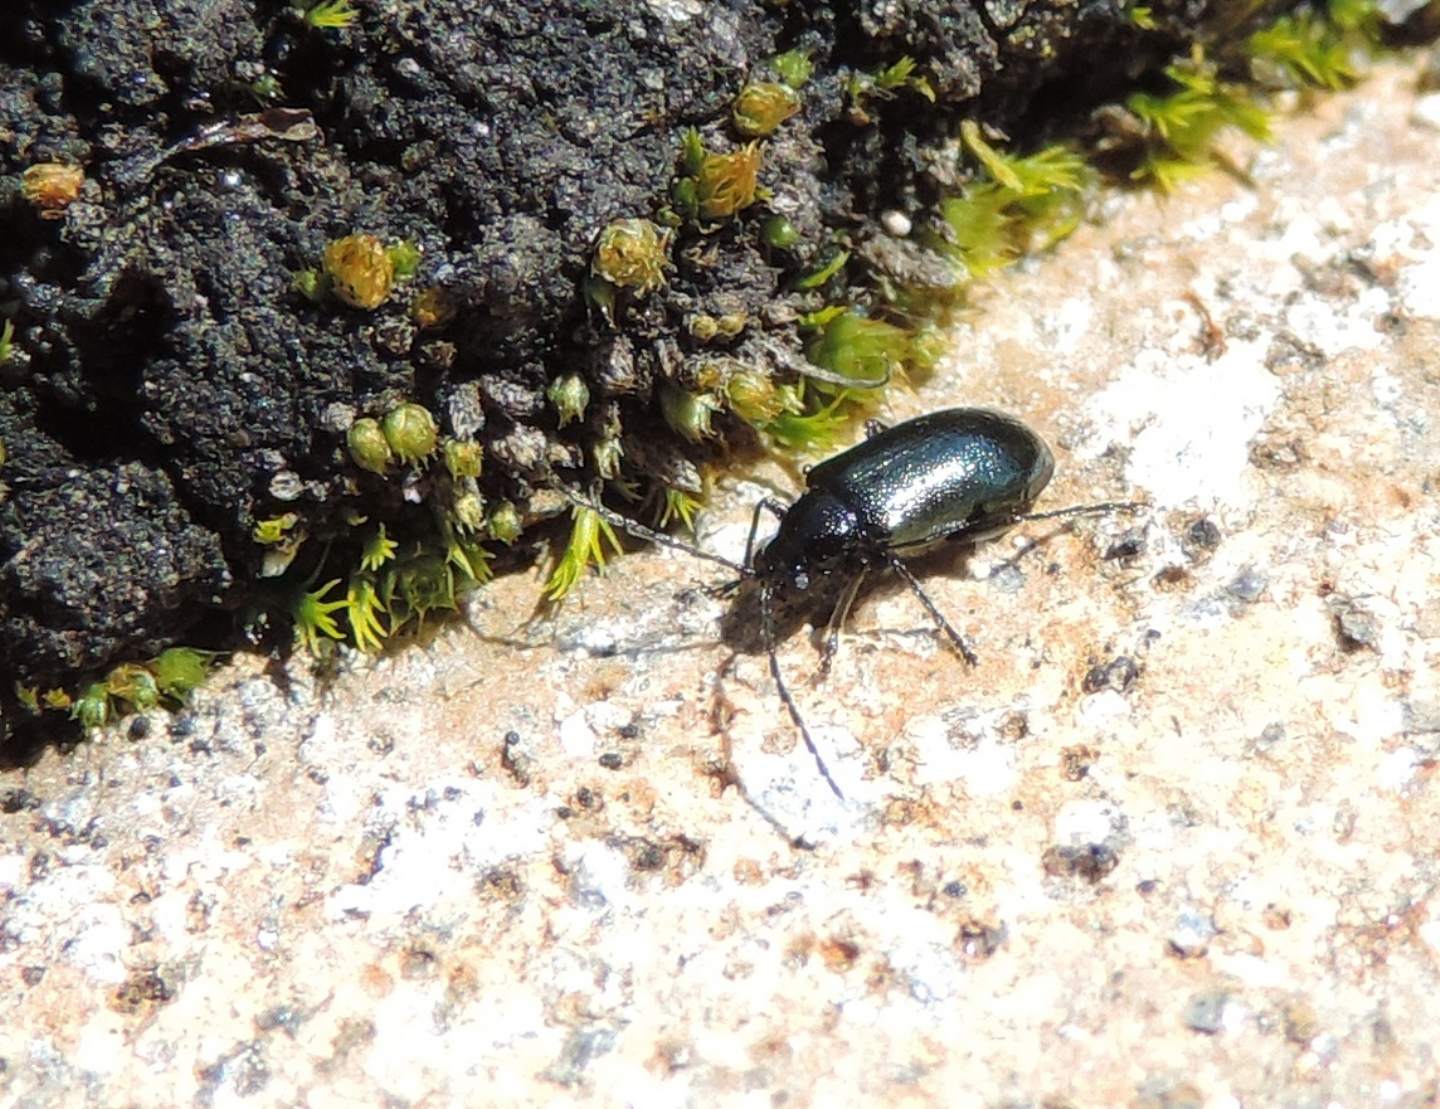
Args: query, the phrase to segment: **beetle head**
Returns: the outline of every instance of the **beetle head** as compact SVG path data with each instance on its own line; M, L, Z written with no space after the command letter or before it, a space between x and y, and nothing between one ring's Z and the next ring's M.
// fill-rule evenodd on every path
M860 538L859 524L853 512L831 495L812 491L803 495L786 511L776 535L756 557L755 570L758 576L777 584L783 583L799 592L805 591L816 577L833 573L855 560Z

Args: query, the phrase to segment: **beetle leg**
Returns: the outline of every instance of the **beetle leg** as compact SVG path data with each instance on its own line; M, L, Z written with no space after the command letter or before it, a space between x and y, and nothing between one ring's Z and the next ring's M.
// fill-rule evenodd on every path
M759 598L762 638L767 652L770 672L776 684L777 690L817 767L819 772L837 799L844 801L844 796L831 774L813 739L796 703L782 676L775 644L774 629L771 606L772 595L770 583L761 578Z
M765 497L756 504L746 545L744 562L742 572L746 577L753 574L753 558L755 544L762 512L768 511L778 519L783 521L786 513L785 507L773 498Z
M1144 502L1101 502L1086 505L1072 506L1066 508L1037 513L1016 514L1009 519L1014 523L1036 521L1076 515L1100 515L1112 512L1133 512L1152 507Z
M967 663L972 666L978 665L978 658L960 634L948 621L924 590L919 581L900 558L894 552L886 550L884 554L891 567L911 589L925 607L937 625L951 641Z
M822 681L828 676L833 659L838 650L840 636L865 576L866 570L862 567L846 585L830 616L827 626L826 635L819 665L816 682Z

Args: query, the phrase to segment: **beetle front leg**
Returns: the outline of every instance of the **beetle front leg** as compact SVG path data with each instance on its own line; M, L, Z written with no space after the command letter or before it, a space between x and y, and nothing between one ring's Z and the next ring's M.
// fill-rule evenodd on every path
M762 512L767 511L783 522L787 508L772 498L764 497L756 504L746 544L744 561L743 565L747 571L753 570L753 558L755 544Z
M953 627L926 593L918 580L901 559L891 551L886 551L885 556L891 567L911 589L923 604L937 625L947 636L967 663L972 666L978 665L978 658L957 630Z

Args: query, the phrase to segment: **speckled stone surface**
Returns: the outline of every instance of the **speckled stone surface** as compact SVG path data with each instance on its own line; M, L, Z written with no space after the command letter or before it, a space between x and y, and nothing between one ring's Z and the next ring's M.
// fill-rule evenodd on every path
M828 681L813 685L817 640L801 630L785 641L781 663L848 799L831 796L779 707L762 655L733 652L716 638L723 605L693 590L724 573L673 554L643 553L585 584L557 616L534 619L535 581L512 577L475 599L465 623L379 661L357 660L324 688L294 664L281 680L258 659L236 659L184 716L124 729L0 782L0 1099L25 1104L893 1104L1428 1104L1440 1083L1440 804L1435 783L1440 715L1440 108L1401 67L1282 125L1277 148L1233 147L1256 188L1217 173L1169 200L1114 198L1104 222L992 286L958 330L955 354L924 391L895 399L889 417L965 402L1020 414L1054 445L1060 471L1040 507L1137 496L1154 504L1142 515L1027 526L972 555L925 559L925 585L978 650L973 670L939 645L913 596L882 582L859 605ZM799 479L773 467L724 484L700 537L735 554L755 498Z

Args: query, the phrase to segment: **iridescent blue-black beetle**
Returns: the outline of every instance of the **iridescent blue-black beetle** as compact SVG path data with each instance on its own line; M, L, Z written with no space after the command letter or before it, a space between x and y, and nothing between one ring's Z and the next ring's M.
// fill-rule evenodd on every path
M968 664L978 660L926 593L903 559L945 542L967 544L998 534L1018 522L1133 508L1133 504L1108 502L1033 514L1028 510L1054 474L1054 456L1040 437L1016 419L985 408L955 408L927 414L885 429L871 423L867 439L808 470L805 492L789 507L767 498L756 505L743 564L737 564L604 511L606 518L637 535L731 567L744 579L758 585L761 633L778 692L824 778L837 797L842 797L782 676L775 647L774 602L780 591L806 593L826 579L843 581L843 590L830 622L825 654L827 666L838 632L868 571L890 568L910 587ZM780 519L777 533L757 552L755 547L761 517L766 511Z

